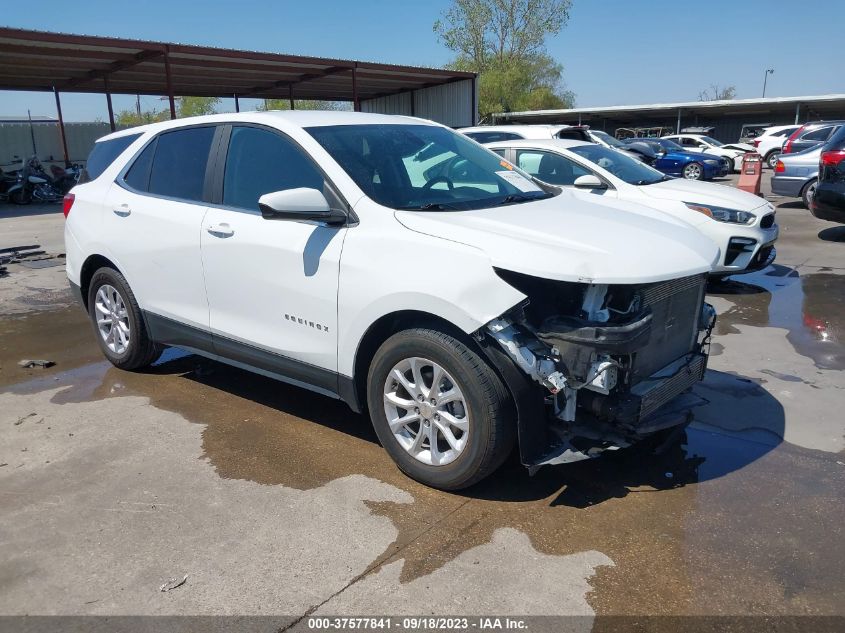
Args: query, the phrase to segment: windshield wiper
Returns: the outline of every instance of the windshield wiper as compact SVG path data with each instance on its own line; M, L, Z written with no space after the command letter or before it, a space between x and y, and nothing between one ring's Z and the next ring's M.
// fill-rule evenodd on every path
M540 199L542 198L549 197L549 194L538 192L541 195L511 194L504 197L497 205L501 205L517 203Z
M420 205L413 205L398 207L399 210L413 210L418 211L441 210L459 210L459 207L446 203L431 202Z

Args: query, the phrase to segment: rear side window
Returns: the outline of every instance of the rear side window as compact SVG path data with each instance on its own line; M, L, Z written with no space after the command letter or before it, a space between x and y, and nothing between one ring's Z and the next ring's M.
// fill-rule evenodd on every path
M809 141L814 140L819 141L823 141L827 139L834 128L832 127L823 127L809 132L800 137L802 141L803 140L807 140Z
M523 138L521 135L509 132L493 131L489 132L470 132L465 135L482 144L502 141L519 140Z
M794 128L788 128L777 132L773 134L772 135L772 136L781 137L788 136L790 135L798 129L797 127L792 127Z
M211 126L181 129L161 134L154 139L135 160L124 178L126 184L136 190L162 196L191 201L202 201L207 161L215 129Z
M82 175L80 182L88 182L97 178L113 163L116 158L136 140L142 135L140 134L132 134L108 140L96 142L86 162L84 173Z
M324 178L308 156L291 141L277 133L255 127L235 126L232 130L226 161L223 194L223 205L250 210L258 210L258 199L265 193L297 188L311 188L323 191Z

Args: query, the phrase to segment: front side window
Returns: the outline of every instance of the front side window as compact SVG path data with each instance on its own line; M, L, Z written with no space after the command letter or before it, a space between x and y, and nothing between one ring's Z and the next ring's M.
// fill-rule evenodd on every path
M622 142L603 131L596 130L591 132L594 135L602 141L611 147L617 148L624 147L624 145Z
M308 156L290 140L277 133L260 128L245 126L233 126L230 139L224 175L223 204L227 206L258 211L258 200L263 194L295 188L311 188L323 191L324 178Z
M149 172L149 185L145 190L152 194L190 201L202 201L206 167L212 140L215 132L215 127L196 127L177 130L160 134L154 142L155 147ZM126 175L130 178L135 164ZM145 157L143 152L138 159Z
M627 183L635 185L648 185L663 181L667 178L659 171L632 157L625 153L598 145L592 144L568 148L571 152L601 167Z
M534 182L530 176L514 169L512 165L459 133L433 125L376 124L312 127L306 129L371 199L384 206L396 209L435 210L463 210L485 208L502 204L512 204L553 195Z
M554 185L567 186L573 185L578 177L593 173L567 158L557 153L535 150L519 150L517 154L517 164L521 169L543 181Z
M131 134L108 140L96 142L87 160L80 182L88 182L96 179L113 163L115 159L137 139L142 135L140 134Z

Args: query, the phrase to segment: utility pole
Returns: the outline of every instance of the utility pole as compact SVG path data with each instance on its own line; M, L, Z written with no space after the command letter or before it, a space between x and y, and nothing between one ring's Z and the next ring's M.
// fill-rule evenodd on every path
M764 98L765 97L767 81L768 75L774 73L774 68L770 68L765 70L764 77L764 81L762 97Z

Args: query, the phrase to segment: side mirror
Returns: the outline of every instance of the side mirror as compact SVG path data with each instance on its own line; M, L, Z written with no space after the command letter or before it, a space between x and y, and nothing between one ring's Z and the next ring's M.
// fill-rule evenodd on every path
M322 192L311 188L296 188L268 193L261 196L258 202L263 218L269 220L319 221L329 224L341 224L346 221L346 214L338 210L333 210Z
M605 183L596 176L591 174L583 175L576 178L573 184L576 188L583 189L607 189L607 184Z

